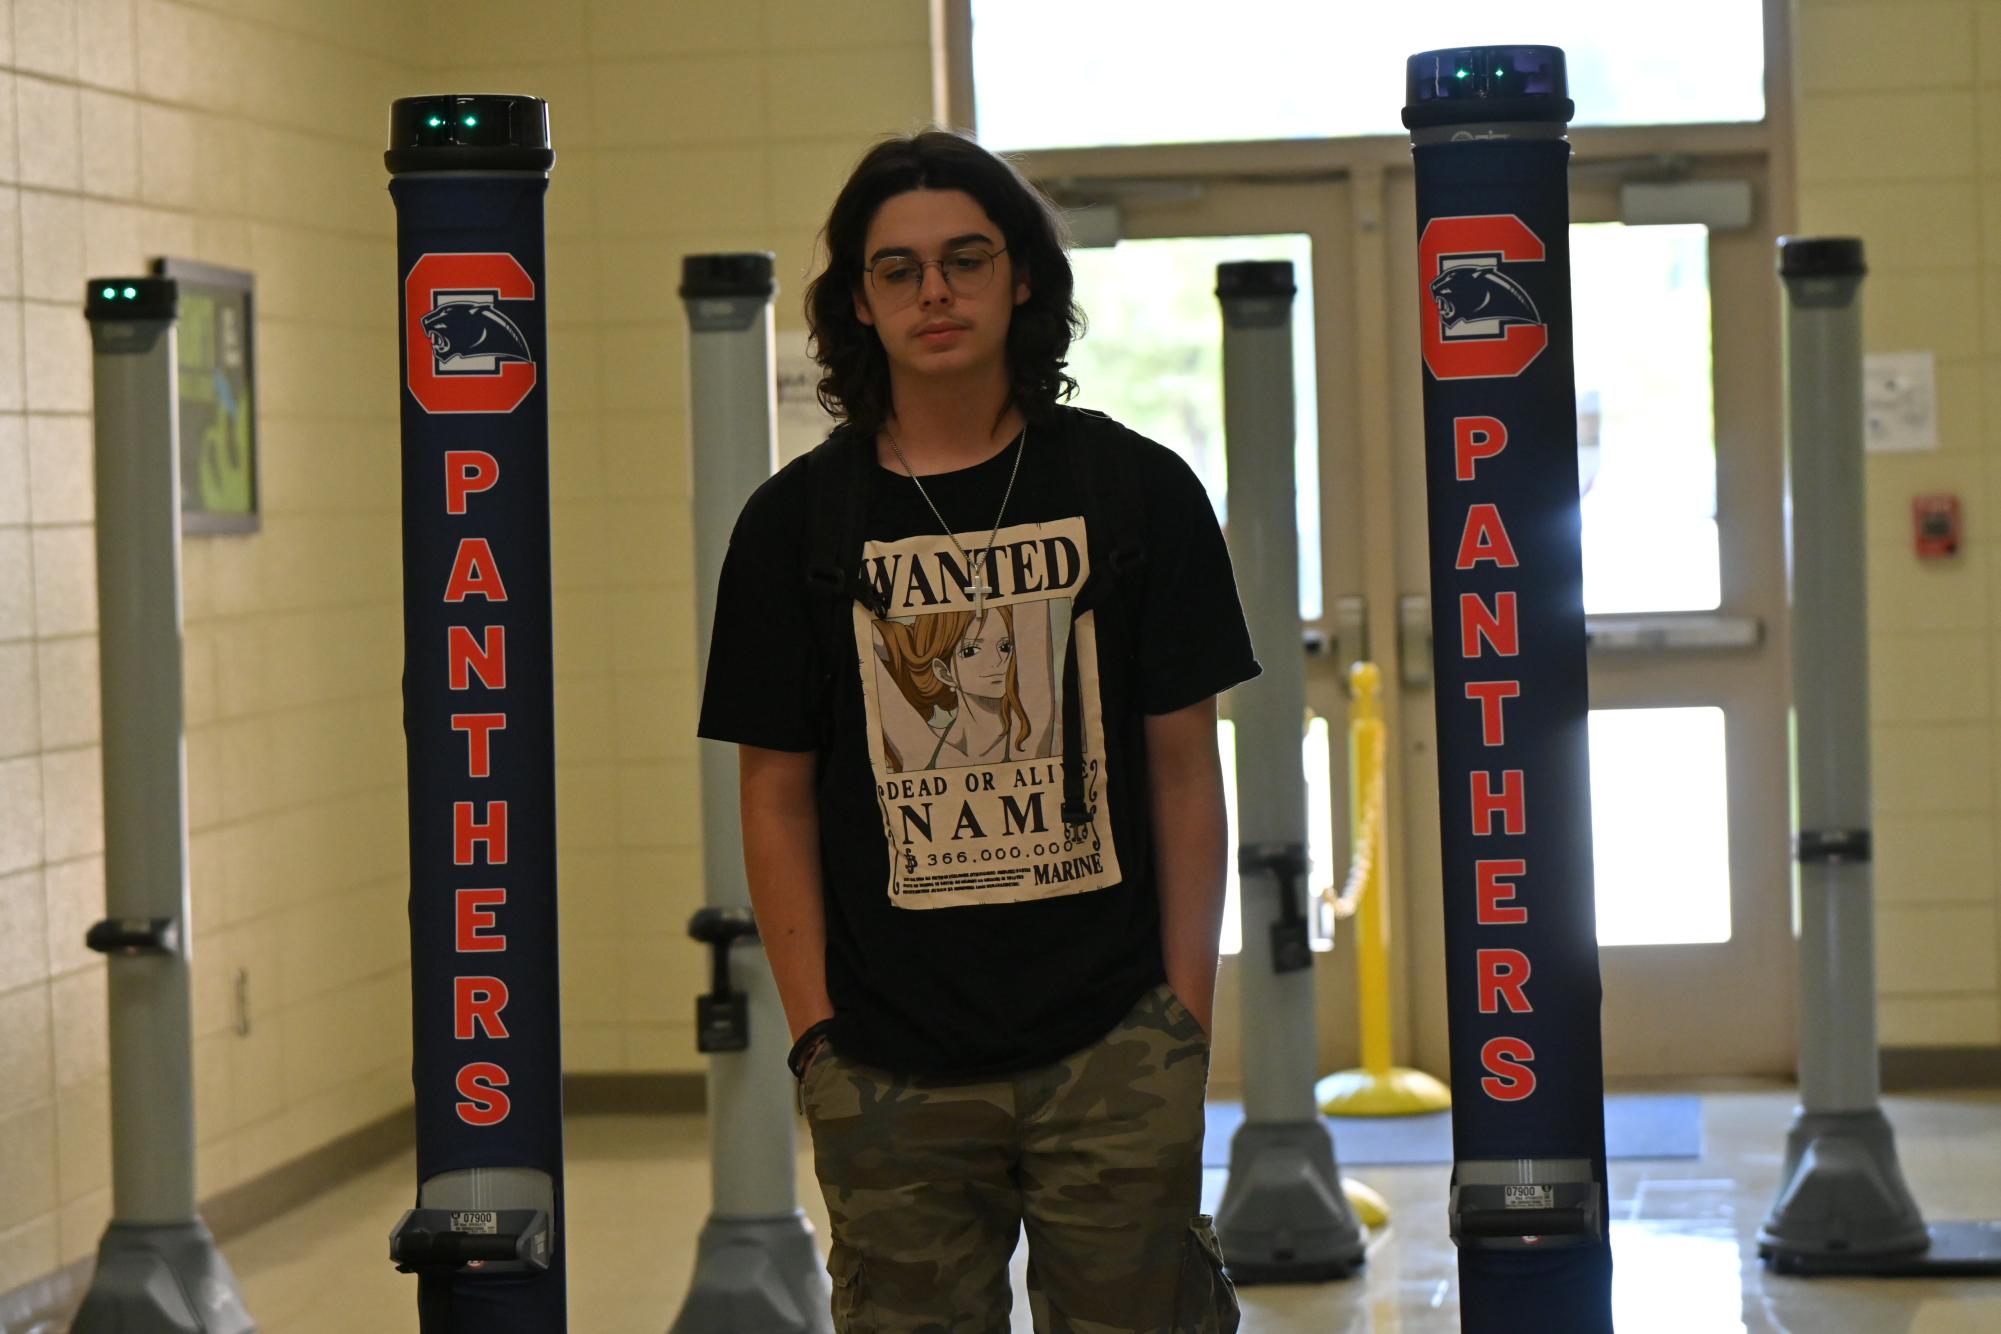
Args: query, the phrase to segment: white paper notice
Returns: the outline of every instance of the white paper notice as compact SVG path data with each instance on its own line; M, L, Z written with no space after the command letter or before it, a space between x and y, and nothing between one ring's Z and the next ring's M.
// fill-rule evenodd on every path
M1935 355L1928 351L1867 354L1864 360L1865 451L1871 453L1934 451L1938 446Z
M780 334L780 345L776 357L776 425L778 462L780 466L808 452L826 437L835 423L816 398L821 368L810 356L803 345L806 334L801 331L790 335ZM788 338L799 340L796 345L786 346Z

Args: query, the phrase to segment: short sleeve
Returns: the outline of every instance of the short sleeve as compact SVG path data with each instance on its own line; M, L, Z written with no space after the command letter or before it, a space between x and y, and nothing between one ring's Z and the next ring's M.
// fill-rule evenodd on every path
M1173 452L1149 442L1148 478L1146 591L1140 621L1138 700L1143 713L1160 715L1188 707L1258 675L1261 670L1255 658L1227 546L1207 495L1193 470Z
M821 677L807 583L804 544L811 527L806 519L803 460L764 483L746 504L731 536L719 582L698 734L707 739L795 752L816 750L820 742L818 697Z

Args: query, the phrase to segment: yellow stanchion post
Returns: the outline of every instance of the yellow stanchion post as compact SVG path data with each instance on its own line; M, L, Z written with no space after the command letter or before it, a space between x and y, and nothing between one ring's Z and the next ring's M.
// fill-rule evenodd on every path
M1345 1116L1385 1116L1427 1113L1450 1108L1450 1092L1442 1082L1422 1071L1394 1066L1389 960L1390 921L1386 894L1385 782L1386 730L1381 711L1381 671L1374 663L1357 662L1350 671L1352 705L1349 737L1351 856L1350 881L1334 904L1337 917L1353 912L1356 922L1358 1005L1362 1066L1327 1076L1316 1084L1316 1096L1323 1114Z

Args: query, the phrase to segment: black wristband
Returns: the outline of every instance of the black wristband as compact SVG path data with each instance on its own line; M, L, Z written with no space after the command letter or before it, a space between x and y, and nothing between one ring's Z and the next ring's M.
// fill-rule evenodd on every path
M803 1080L806 1070L807 1061L816 1043L829 1034L835 1026L835 1019L829 1018L817 1022L804 1031L792 1047L787 1058L787 1064L796 1080Z

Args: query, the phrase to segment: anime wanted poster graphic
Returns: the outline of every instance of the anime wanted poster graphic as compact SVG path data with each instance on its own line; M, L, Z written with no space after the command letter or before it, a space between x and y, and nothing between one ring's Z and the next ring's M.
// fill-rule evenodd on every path
M1015 902L1090 892L1121 880L1104 791L1104 750L1095 615L1072 625L1071 602L1090 572L1084 520L1077 518L1002 528L988 548L985 533L959 535L974 569L943 534L865 545L864 573L888 597L889 617L879 621L857 604L854 614L867 712L869 746L892 871L889 890L893 904L911 910ZM1066 833L1061 818L1064 747L1078 741L1063 734L1063 663L1068 637L1076 637L1087 803L1097 809L1092 825ZM986 589L983 614L977 611L979 583Z

